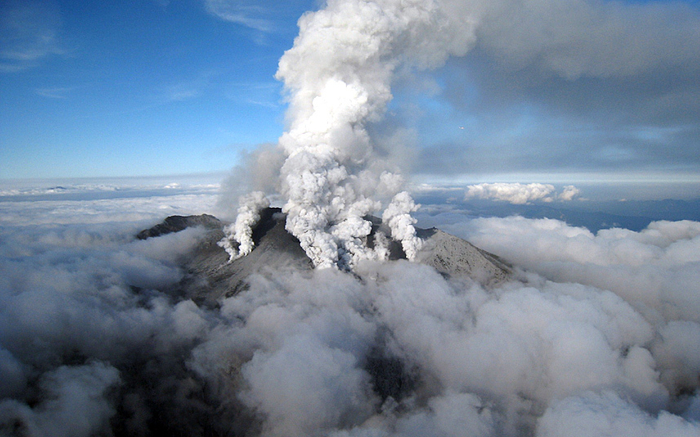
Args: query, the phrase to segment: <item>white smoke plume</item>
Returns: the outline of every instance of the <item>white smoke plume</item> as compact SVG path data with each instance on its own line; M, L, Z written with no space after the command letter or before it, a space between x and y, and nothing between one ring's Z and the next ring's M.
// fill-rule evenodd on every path
M254 244L252 236L253 232L253 227L260 219L260 211L270 206L270 202L265 196L263 192L256 191L244 196L239 199L239 205L237 216L235 222L225 227L224 230L225 237L218 243L220 247L224 248L229 255L231 261L248 254L253 250ZM233 240L239 244L237 250L233 245Z
M413 225L417 222L410 214L418 210L419 205L416 205L408 192L404 191L397 194L384 212L382 218L385 223L387 223L395 239L399 240L408 260L413 260L420 249L422 245L422 241L415 234L415 229Z
M698 52L686 49L697 45L697 11L681 4L661 4L627 5L584 0L525 2L507 0L466 2L457 0L400 1L396 0L330 0L320 10L305 14L299 21L300 32L293 47L280 60L277 78L283 81L289 98L288 129L278 142L288 158L281 170L280 188L285 201L284 209L289 215L288 230L300 239L305 249L318 267L341 263L338 253L353 253L353 259L358 257L357 243L365 237L366 227L358 226L362 215L387 206L366 200L382 200L372 188L377 171L396 169L383 168L368 127L382 118L392 97L391 87L397 73L439 67L451 56L463 56L475 47L511 71L532 66L546 75L552 74L572 80L582 77L624 77L648 72L662 66L694 70L697 66ZM490 194L517 203L534 201L571 200L578 192L568 188L556 196L552 188L539 184L517 189L518 193L505 193L506 186L485 188ZM339 216L337 210L352 210L353 218ZM410 241L415 236L409 232L406 236ZM668 33L669 25L678 31Z
M290 106L287 115L288 127L278 142L286 157L276 188L283 197L283 209L288 215L287 229L300 240L305 250L317 267L342 265L351 267L359 259L374 258L372 252L361 247L369 226L362 225L365 215L387 209L389 199L403 188L386 194L377 192L378 173L398 173L377 151L375 141L368 128L381 121L392 98L391 88L397 74L440 67L451 56L464 56L474 47L511 70L534 66L545 74L554 74L573 80L582 77L622 77L647 72L661 65L674 65L692 69L698 53L660 50L663 45L686 47L683 41L697 41L692 11L681 5L654 5L618 6L583 0L571 1L564 5L548 0L536 3L511 1L469 2L453 0L408 1L388 0L333 0L325 3L321 10L305 14L299 21L300 30L293 47L281 58L276 77L284 82ZM519 204L537 201L571 200L580 193L570 186L558 195L550 184L482 184L470 187L468 196L493 198ZM679 24L678 36L659 35L669 22L682 16L690 17ZM639 22L649 23L651 32L640 32ZM409 247L416 234L408 232L403 237ZM623 60L615 53L625 53Z
M364 217L388 207L394 220L392 237L402 242L408 254L416 253L417 243L412 221L404 217L413 207L407 193L401 194L389 207L383 200L397 194L401 187L382 183L382 179L391 179L398 171L375 152L373 140L367 130L369 125L381 120L392 97L391 86L395 74L399 68L436 68L451 55L464 55L474 39L470 15L451 13L452 6L439 1L407 1L385 0L373 2L331 0L321 10L305 14L299 21L300 31L293 47L280 60L277 78L284 82L290 105L287 115L289 126L278 142L287 157L281 170L280 189L284 199L283 211L287 214L287 230L299 239L306 252L318 268L336 266L351 268L361 259L376 259L378 254L363 246L372 226ZM399 204L404 204L404 210L398 211Z

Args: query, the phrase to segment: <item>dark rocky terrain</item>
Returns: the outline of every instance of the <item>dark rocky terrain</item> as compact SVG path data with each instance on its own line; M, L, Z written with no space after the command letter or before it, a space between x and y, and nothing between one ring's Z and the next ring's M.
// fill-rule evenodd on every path
M279 208L268 208L262 211L260 220L253 230L254 250L248 255L230 262L228 255L217 243L224 237L223 228L226 224L209 215L168 217L164 222L139 233L137 238L144 239L179 231L192 226L202 226L208 231L202 242L184 262L183 266L188 273L184 287L187 297L199 304L210 307L215 306L223 298L233 296L247 287L247 279L251 274L287 270L311 270L314 266L301 247L298 240L285 230L285 216ZM478 248L466 241L435 228L417 230L418 236L424 240L424 245L418 254L416 261L431 266L445 276L460 278L467 277L489 287L504 281L511 272L510 266L497 256ZM389 231L382 224L380 219L369 217L373 224L373 230L367 241L368 246L373 247L375 234L380 230L388 235ZM390 260L406 259L405 255L399 243L392 240L390 244Z
M222 229L223 223L215 217L207 214L203 214L196 216L180 216L176 215L167 217L164 221L151 228L143 230L137 234L137 238L142 240L184 230L189 227L198 226L202 226L210 230Z
M176 333L156 335L147 329L134 345L127 343L113 345L125 351L109 364L119 373L119 387L109 394L114 410L107 429L95 435L127 436L150 435L191 436L247 436L264 435L265 414L244 400L242 368L252 362L255 350L249 350L244 340L239 348L231 347L220 334L232 329L219 310L222 300L249 288L249 277L257 274L276 279L287 272L313 272L313 264L302 249L297 239L285 230L285 216L280 209L269 208L262 211L261 218L253 230L254 250L246 256L229 262L229 255L217 244L224 236L225 223L210 215L168 217L162 223L138 233L137 238L143 240L158 238L194 227L203 229L194 248L177 261L185 277L172 288L154 290L132 287L138 302L148 308L135 309L132 316L141 317L149 311L158 312L148 305L174 306L173 315L179 312L185 336ZM419 393L431 393L431 381L413 361L409 360L393 347L394 335L385 326L378 326L376 336L356 351L357 367L366 373L368 387L376 396L377 408L403 408L416 402ZM496 256L477 248L466 241L435 229L419 229L418 234L425 242L416 261L433 267L444 276L476 281L488 288L508 279L511 268ZM5 429L0 419L0 435L25 435L22 421L11 422ZM390 233L378 218L370 217L374 229L365 243L372 248L378 232ZM389 263L406 258L400 243L389 241ZM87 362L89 356L70 349L65 363ZM368 324L378 323L369 306L363 309ZM235 319L236 329L245 329L245 319ZM214 355L202 359L205 353Z

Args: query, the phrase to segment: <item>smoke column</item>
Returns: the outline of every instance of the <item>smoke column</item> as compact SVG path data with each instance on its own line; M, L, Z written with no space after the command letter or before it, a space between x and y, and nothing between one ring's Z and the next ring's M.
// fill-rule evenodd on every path
M244 196L239 199L240 206L238 210L236 221L232 224L225 227L224 231L226 235L231 236L239 243L238 249L234 248L230 237L222 239L218 244L229 254L231 261L246 255L252 251L254 244L252 237L252 228L260 219L260 211L270 205L269 201L262 192L256 191Z
M412 259L420 245L410 215L417 207L408 193L401 191L403 177L374 151L373 141L367 130L369 124L381 120L392 97L391 88L392 79L399 68L428 69L442 65L449 56L466 54L473 39L471 19L463 14L451 14L451 8L438 1L415 0L411 1L382 0L374 1L329 1L325 9L304 15L299 21L300 32L293 47L281 59L276 77L284 82L290 106L287 114L288 128L278 142L287 158L281 169L279 187L285 201L283 210L287 215L286 229L299 239L306 253L318 268L332 267L351 268L359 259L378 259L383 255L366 247L362 240L371 233L371 223L363 218L367 215L385 209L384 218L391 230L393 238L401 242L408 258ZM226 236L243 244L230 229ZM253 205L243 207L245 211L256 209Z
M306 13L299 21L300 32L293 46L281 59L276 77L284 83L288 99L287 128L277 144L285 158L274 190L283 196L288 231L297 237L317 267L351 267L359 259L380 257L362 242L372 228L362 217L371 212L410 206L410 202L392 203L388 200L401 191L402 180L397 170L377 153L377 144L368 131L373 124L381 121L392 98L391 86L397 74L440 67L451 56L463 56L478 44L479 53L509 71L529 68L543 75L572 80L583 78L619 78L650 73L661 67L696 74L698 61L697 9L681 2L632 5L584 0L523 2L510 0L476 1L446 0L329 0L320 11ZM404 246L412 247L416 235L408 228L391 230L393 239L401 239ZM408 225L405 219L394 223Z

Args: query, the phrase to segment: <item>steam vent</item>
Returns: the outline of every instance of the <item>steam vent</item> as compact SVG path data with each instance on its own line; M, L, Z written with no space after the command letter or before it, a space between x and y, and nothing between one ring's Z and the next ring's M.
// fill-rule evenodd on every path
M229 262L229 255L217 244L224 236L223 230L224 223L210 215L169 217L159 224L138 234L138 239L145 239L183 230L188 227L201 226L208 231L201 243L185 261L183 266L188 273L186 280L187 298L206 306L216 306L220 299L232 296L247 288L249 276L256 273L263 274L283 270L312 270L313 265L296 238L285 230L286 215L282 213L280 208L266 208L260 213L261 218L253 229L254 250L247 255ZM417 234L423 241L423 245L416 258L416 262L431 266L445 276L455 278L469 278L488 288L496 285L507 279L511 272L510 266L497 256L476 247L467 241L434 228L428 229L417 228ZM378 231L391 234L377 217L367 217L372 223L372 232L365 243L370 247L374 245L374 237ZM391 240L389 244L389 262L407 258L399 242Z

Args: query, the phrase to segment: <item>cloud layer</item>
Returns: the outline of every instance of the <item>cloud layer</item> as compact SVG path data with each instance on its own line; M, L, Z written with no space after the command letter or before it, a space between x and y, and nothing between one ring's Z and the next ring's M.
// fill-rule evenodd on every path
M526 204L535 201L551 202L555 200L570 201L581 192L572 185L564 187L561 193L554 195L555 187L550 184L533 183L529 184L511 183L481 183L483 184L470 185L466 187L465 199L475 198L484 199L491 199L501 201L506 201L513 204Z
M332 269L309 271L270 271L251 277L248 290L220 301L220 308L201 308L188 299L179 260L200 243L204 230L192 229L142 241L133 238L140 222L106 220L124 200L114 199L101 221L79 213L103 201L81 200L61 214L74 214L69 224L32 224L5 221L0 228L0 427L7 434L87 436L111 431L116 435L209 435L214 434L371 436L550 435L696 435L700 430L698 379L700 373L699 222L657 222L640 232L616 229L594 233L553 220L530 220L521 218L465 220L441 226L514 263L519 272L511 281L489 291L469 279L446 279L428 266L406 262L361 262L353 275ZM173 205L174 197L160 199Z

